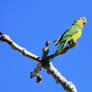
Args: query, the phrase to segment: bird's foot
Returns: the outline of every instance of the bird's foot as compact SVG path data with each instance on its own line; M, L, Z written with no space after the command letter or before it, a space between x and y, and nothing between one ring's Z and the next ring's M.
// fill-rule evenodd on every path
M70 48L71 48L78 45L79 44L75 41L70 41L69 43L68 41Z
M78 43L75 41L73 41L73 46L78 46Z

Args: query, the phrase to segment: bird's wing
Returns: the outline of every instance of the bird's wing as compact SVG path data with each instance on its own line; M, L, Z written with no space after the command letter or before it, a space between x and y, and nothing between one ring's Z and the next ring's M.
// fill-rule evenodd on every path
M73 25L69 28L67 29L65 33L61 36L59 41L60 43L66 40L71 37L75 34L79 32L80 28L80 26L75 24L76 25Z

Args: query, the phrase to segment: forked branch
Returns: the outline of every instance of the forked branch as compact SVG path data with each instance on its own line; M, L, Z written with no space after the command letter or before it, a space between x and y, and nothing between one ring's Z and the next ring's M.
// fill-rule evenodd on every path
M42 58L37 56L34 54L33 54L17 44L12 40L11 40L9 36L4 34L1 32L0 33L1 37L0 35L0 41L6 42L7 43L14 49L20 52L25 56L37 61L40 62L34 70L35 71L33 71L29 74L32 74L30 76L31 78L36 76L37 77L37 81L38 83L41 82L42 78L40 74L37 73L42 70L42 68L46 69L48 74L50 74L52 77L53 75L53 77L56 81L56 83L61 84L59 85L63 86L63 88L69 92L77 92L76 88L73 84L73 83L70 82L65 79L61 74L61 72L60 74L56 68L55 68L51 62L49 62L49 59L53 57L54 54L50 55L51 56L48 56L49 50L48 45L49 47L49 43L47 40L46 45L46 46L47 47L43 48L43 54ZM57 56L61 54L62 54L66 53L69 49L77 45L75 44L77 43L73 43L73 44L67 46L62 50L59 52Z

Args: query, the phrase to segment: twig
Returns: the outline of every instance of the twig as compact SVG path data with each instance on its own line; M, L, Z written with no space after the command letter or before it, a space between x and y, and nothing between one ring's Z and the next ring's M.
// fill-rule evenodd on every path
M42 70L42 68L43 68L41 63L40 63L36 65L38 66L34 69L35 70L30 73L30 76L31 74L30 78L35 77L38 73L38 72Z
M37 82L40 83L42 79L41 75L37 73L41 71L43 67L41 63L39 63L38 65L37 63L37 67L33 70L35 71L30 72L30 78L32 78L36 76L37 78Z

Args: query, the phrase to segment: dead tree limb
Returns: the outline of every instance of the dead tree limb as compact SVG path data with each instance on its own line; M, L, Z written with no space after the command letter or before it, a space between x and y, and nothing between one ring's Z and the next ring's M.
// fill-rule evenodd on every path
M56 68L55 68L51 62L49 62L49 60L52 56L53 57L54 54L53 54L49 56L48 57L49 50L48 45L49 47L49 41L46 42L46 45L44 49L43 47L43 54L42 58L38 56L37 56L34 54L33 54L17 44L12 40L11 39L8 35L6 35L1 32L0 33L1 37L0 35L0 41L6 42L7 43L14 49L20 52L25 56L30 58L39 62L37 66L34 70L34 71L31 72L30 75L31 78L36 76L37 77L37 81L38 83L41 82L42 78L40 74L38 74L40 70L41 72L42 68L46 69L48 74L50 74L52 77L53 75L53 77L56 81L56 83L61 84L59 85L63 86L64 89L69 92L77 92L76 88L73 84L73 83L66 80L61 74L61 72L60 74ZM75 44L77 43L73 43L73 44L67 46L62 50L59 52L57 56L61 54L62 54L66 53L69 49L77 45Z
M22 47L17 44L12 40L11 39L8 35L4 34L1 32L0 33L1 37L0 40L7 43L14 49L20 52L25 56L37 61L40 62L42 61L42 59L34 54L33 54L25 49L25 48Z

